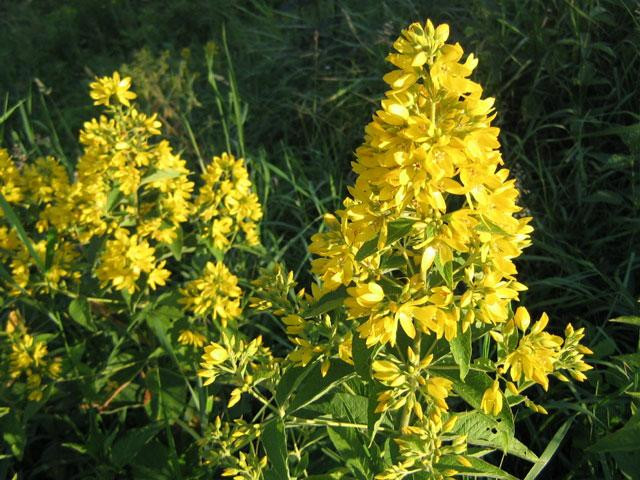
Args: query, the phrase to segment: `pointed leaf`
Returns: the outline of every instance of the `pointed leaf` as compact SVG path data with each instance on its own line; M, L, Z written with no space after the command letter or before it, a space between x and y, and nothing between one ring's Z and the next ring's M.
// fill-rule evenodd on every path
M640 412L637 412L623 427L616 431L605 436L592 445L587 450L595 452L629 452L638 450L640 443Z
M524 480L533 480L537 478L539 474L545 467L556 452L574 420L575 416L565 421L563 424L554 435L542 454L528 473Z
M17 215L11 206L6 200L4 196L0 192L0 207L2 209L7 220L16 231L19 237L33 259L35 264L40 271L44 273L45 271L45 266L42 259L35 249L33 245Z
M287 462L287 447L284 422L282 419L274 419L265 427L261 437L262 442L267 455L268 462L270 466L270 475L274 478L285 480L289 478L289 470Z
M344 299L348 297L346 287L342 286L341 287L324 295L315 303L302 313L302 318L309 318L318 316L333 310L339 307L343 304Z
M617 318L611 319L609 321L618 323L622 323L635 326L639 326L640 328L640 316L622 316Z
M309 373L298 386L290 401L287 412L292 413L301 408L317 400L328 393L337 385L349 379L356 374L353 367L341 361L333 361L331 363L329 371L324 377L321 373L320 363L315 363Z
M141 179L140 186L153 182L171 179L179 177L181 174L179 171L166 169L168 170L159 170Z
M461 323L458 322L458 335L450 341L451 350L454 358L460 370L460 380L463 382L469 371L472 349L472 342L471 327L467 328L466 332L462 333L461 330Z
M91 312L87 299L82 297L79 297L71 301L68 310L71 318L81 326L92 332L96 331Z
M461 465L454 456L444 456L438 463L438 467L441 469L449 468L458 472L466 477L488 479L511 480L518 480L517 478L501 469L479 458L468 456L464 457L472 464L469 467Z
M120 468L131 463L139 452L148 444L163 427L160 425L156 424L154 425L149 425L139 428L130 429L119 439L114 444L112 450L112 460L116 467Z

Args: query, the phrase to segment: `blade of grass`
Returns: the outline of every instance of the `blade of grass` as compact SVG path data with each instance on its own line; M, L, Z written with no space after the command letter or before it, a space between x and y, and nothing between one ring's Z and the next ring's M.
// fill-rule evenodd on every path
M0 192L0 207L3 211L5 216L10 224L15 228L18 235L22 242L29 252L33 259L38 269L43 273L45 272L45 266L42 259L36 251L33 245L17 215L11 206L6 200L4 196Z
M562 441L566 435L575 418L576 417L572 417L565 421L555 434L537 461L528 473L524 480L534 480L546 466L560 446Z
M246 115L241 112L240 98L232 60L228 46L226 31L225 27L223 24L222 33L223 46L228 66L228 72L230 88L230 93L233 109L234 117L234 121L237 131L239 149L241 157L246 158L244 135L244 124Z

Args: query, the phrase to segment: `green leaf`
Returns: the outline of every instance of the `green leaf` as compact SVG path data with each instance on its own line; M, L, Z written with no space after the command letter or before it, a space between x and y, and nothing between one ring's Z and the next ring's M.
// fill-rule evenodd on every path
M147 377L147 387L151 394L150 411L152 419L159 420L167 420L172 422L179 418L186 407L187 397L187 389L183 377L171 370L160 367L149 371Z
M507 472L479 458L468 456L464 457L471 463L471 467L463 466L457 461L457 457L450 455L445 455L437 464L440 469L452 469L467 477L476 477L506 480L519 480Z
M152 441L146 444L144 448L139 451L130 467L132 471L134 480L176 480L176 473L171 467L171 462L168 448L155 437Z
M621 323L640 327L640 317L638 316L623 316L608 320L611 322Z
M308 480L339 480L344 479L346 474L349 473L349 469L341 467L330 472L325 474L311 475L305 478Z
M271 466L269 474L272 478L282 480L289 479L289 470L287 462L287 456L288 456L284 422L281 418L273 420L265 427L261 437L268 461Z
M17 418L14 411L0 417L0 430L3 439L9 447L12 454L14 456L21 461L27 441L26 429L22 422Z
M619 355L612 357L616 360L635 368L640 368L640 353L635 353L631 354L627 354Z
M640 443L640 412L637 412L623 427L616 431L605 436L586 449L589 451L601 453L604 452L625 452L638 451Z
M155 335L163 349L165 350L177 365L180 365L172 346L168 332L175 320L180 319L183 315L179 309L169 306L162 306L154 310L148 311L143 314L148 326Z
M106 207L106 212L110 212L117 204L122 197L123 196L120 190L116 186L110 190L110 191L107 197Z
M337 289L326 294L322 297L305 311L300 315L304 318L309 318L318 316L333 310L341 306L342 306L344 299L348 297L346 287L342 286Z
M56 249L56 245L57 235L52 231L47 232L47 236L45 254L45 271L48 271L52 266Z
M538 462L538 457L528 447L514 437L513 425L509 425L499 417L493 417L478 411L472 411L459 414L459 418L455 426L455 432L459 434L467 434L469 443L475 445L494 448L532 462Z
M330 415L334 420L353 423L357 424L366 425L368 414L368 397L342 392L338 392L333 395L329 401L313 404L308 408L318 413Z
M451 262L442 263L441 255L437 254L435 256L434 263L437 271L450 289L453 290L453 263Z
M82 455L86 455L88 454L88 450L86 446L86 445L70 442L65 442L60 445L66 448L68 448Z
M278 405L283 406L294 390L311 371L314 365L308 365L305 367L294 366L289 368L281 377L276 388L275 398Z
M386 296L393 298L397 298L398 296L402 295L403 290L403 286L397 282L387 276L383 275L378 280L379 285L381 286Z
M358 251L355 256L355 261L361 261L365 259L376 252L379 239L379 235L376 235L375 237L365 242Z
M327 432L334 447L340 455L344 463L358 479L366 480L373 479L371 455L369 451L365 446L365 440L360 433L351 428L340 428L328 427Z
M129 429L121 438L116 440L112 448L111 457L115 466L119 469L131 463L137 455L143 448L146 444L150 442L162 428L162 425L155 424L137 428Z
M390 416L383 413L377 413L376 411L378 403L378 396L383 389L381 386L375 386L370 389L368 398L367 419L367 424L368 428L367 432L368 436L368 444L373 445L376 436L380 430L384 425L393 429L394 427Z
M359 335L355 335L352 340L352 357L354 362L354 366L356 371L360 377L367 381L371 381L371 360L373 349L367 348L365 339L361 338Z
M555 434L545 449L526 476L524 480L534 480L545 467L556 452L574 420L575 416L565 421Z
M603 135L609 135L611 134L618 135L627 146L632 154L640 151L640 123L629 125L618 125L605 129L598 134Z
M399 255L387 255L389 256L384 256L381 260L380 264L380 268L385 271L390 271L400 269L406 266L406 260L403 256Z
M167 169L165 170L159 170L141 179L139 186L142 186L149 183L158 181L171 179L179 177L181 174L179 171Z
M7 109L5 106L5 111L0 118L0 125L1 125L12 115L14 111L20 107L25 102L24 98L23 100L21 100L16 104L9 108Z
M405 218L400 218L391 222L387 226L387 235L385 247L390 245L410 232L416 220ZM361 261L373 254L378 250L379 235L376 235L375 237L365 242L358 251L355 256L355 261Z
M625 474L629 480L640 480L640 457L637 451L625 452L611 452L611 456L614 458L617 465L621 472Z
M461 323L458 321L458 331L457 335L450 343L451 349L454 359L460 370L460 380L463 382L469 371L472 349L472 342L471 327L467 328L466 332L462 333L461 328Z
M506 401L498 417L488 416L480 411L481 400L485 390L491 386L493 381L486 373L473 370L469 371L464 381L460 380L458 374L443 370L438 373L453 381L455 391L470 405L478 411L469 412L461 416L455 428L469 434L469 442L478 445L491 447L533 462L537 461L538 457L521 442L515 438L515 429L513 415Z
M312 403L328 393L338 384L348 380L355 374L353 367L341 361L333 360L326 376L322 376L319 363L314 364L311 370L298 385L296 391L290 401L287 413L291 413Z
M389 245L408 234L411 231L412 227L417 221L413 219L404 218L400 218L393 221L388 224L388 232L387 236L386 245Z
M480 411L481 401L485 391L493 384L493 380L485 373L472 370L469 371L464 381L460 380L459 375L448 370L437 371L439 374L452 380L454 386L454 390L470 405L475 409ZM505 402L502 410L497 417L505 430L510 436L514 435L515 430L512 412Z
M16 231L19 237L29 252L39 270L43 273L45 272L45 267L43 260L37 252L22 225L17 215L11 206L6 200L4 196L0 192L0 206L1 207L7 220Z
M83 297L79 297L71 301L68 309L70 317L81 326L92 332L96 331L91 312L87 299Z
M175 229L177 234L176 237L172 243L168 245L171 252L175 259L179 261L181 260L184 240L183 231L181 227L177 226Z

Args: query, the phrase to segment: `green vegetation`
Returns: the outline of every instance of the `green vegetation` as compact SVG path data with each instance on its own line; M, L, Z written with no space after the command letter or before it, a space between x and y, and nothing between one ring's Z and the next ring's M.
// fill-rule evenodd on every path
M585 344L595 352L587 361L594 366L583 383L552 382L547 392L536 386L529 396L549 412L546 416L520 411L515 420L519 439L540 457L535 464L495 451L491 460L518 478L639 479L640 313L640 82L640 10L633 0L453 1L430 5L408 1L335 1L297 2L176 0L171 2L72 0L63 2L41 1L0 3L0 143L19 164L39 156L54 155L70 173L82 152L77 140L82 124L97 115L86 97L90 81L118 70L132 79L142 112L158 112L164 135L193 172L225 150L245 159L263 209L260 258L283 262L302 288L311 285L309 239L322 228L322 215L337 210L354 180L350 163L386 87L381 77L390 69L384 59L400 31L413 21L450 24L451 38L480 59L473 77L495 101L503 161L515 176L525 214L533 217L533 243L518 260L519 281L530 287L520 298L536 319L545 310L551 319L551 333L560 334L568 323L586 330ZM64 353L76 375L57 390L60 400L53 406L31 401L18 419L0 394L0 479L91 478L213 478L211 471L198 467L200 452L195 442L215 420L195 414L206 405L206 390L192 374L201 353L185 347L176 354L192 371L177 371L167 338L178 333L168 328L177 312L167 308L153 321L142 307L136 320L148 329L138 335L117 322L100 333L92 322L103 312L82 302L39 297L18 307L39 313L51 339L61 311L74 319L69 338L88 338ZM241 325L249 339L261 334L275 356L285 356L291 346L283 327L273 314L254 315ZM242 288L248 291L264 262L249 248L229 253ZM318 452L314 458L290 455L292 469L308 461L311 470L324 461ZM4 328L15 305L3 291L0 324ZM186 283L206 261L197 257L181 275ZM215 386L209 392L226 399L230 392ZM268 445L267 454L277 456L278 445ZM111 348L124 338L122 355ZM270 429L270 438L279 438L278 425ZM334 444L353 443L353 438L337 439ZM118 316L127 309L119 297ZM335 462L336 452L324 453ZM236 409L250 408L242 401Z

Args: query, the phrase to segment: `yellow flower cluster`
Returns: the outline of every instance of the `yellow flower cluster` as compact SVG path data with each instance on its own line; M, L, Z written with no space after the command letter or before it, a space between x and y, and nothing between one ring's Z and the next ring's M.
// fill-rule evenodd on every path
M201 348L206 342L206 337L198 331L190 329L185 329L180 332L178 339L178 342L182 345L189 345L197 348Z
M265 456L260 458L253 454L246 454L243 452L239 452L234 467L227 467L222 473L222 477L232 477L232 480L261 480L263 477L263 473L266 469L267 463L267 457Z
M431 410L429 413L438 419L442 413L448 410L446 400L450 393L453 385L451 380L429 373L429 367L433 359L433 354L428 355L421 359L411 347L407 347L407 364L400 363L395 356L389 356L387 360L377 360L373 362L372 367L373 377L385 385L392 388L379 394L376 412L383 412L389 410L395 410L406 406L408 411L412 411L421 421L424 415L422 404L427 404Z
M76 264L78 256L68 230L71 224L71 206L68 201L70 188L69 179L65 168L53 157L38 158L31 164L19 166L11 159L6 150L0 148L0 170L4 173L0 178L0 192L8 204L29 209L29 222L25 227L41 234L48 232L53 229L56 233L53 237L33 240L33 249L43 263L47 258L43 281L40 285L46 289L59 286L69 280L76 280L80 275ZM5 286L12 296L32 291L33 273L37 263L14 227L0 224L0 261L8 266L14 283ZM0 208L0 220L4 220L4 212Z
M228 250L237 235L242 232L248 245L254 246L259 244L257 224L262 217L262 210L257 196L252 190L252 184L243 160L237 159L232 155L225 153L218 157L214 157L202 176L204 183L195 202L195 207L199 218L203 224L203 235L209 238L215 248L221 251Z
M244 393L248 393L264 403L264 399L258 388L261 383L273 377L277 370L278 366L273 357L269 348L263 345L261 336L254 338L249 343L233 335L229 336L223 333L221 337L221 343L212 342L206 347L200 363L201 368L197 375L205 379L203 385L208 385L222 377L222 382L234 386L231 392L227 406L229 409L239 402Z
M207 262L202 276L187 283L182 291L182 302L196 315L204 317L210 316L215 319L219 319L224 327L229 320L239 316L241 312L240 299L242 292L237 284L238 278L230 272L222 262Z
M160 242L171 242L180 223L187 221L192 208L190 199L194 184L187 177L189 173L185 161L173 153L166 139L156 143L152 142L153 137L160 134L160 123L154 114L150 117L137 111L136 107L122 108L117 102L114 106L107 100L107 114L86 123L79 138L85 149L78 162L73 198L77 211L77 223L79 227L79 236L84 243L94 236L113 231L124 224L134 222L142 228L142 234ZM116 99L122 105L129 107L129 102L124 102L130 83L130 79L120 80L116 72L112 78L106 77L91 85L118 85ZM92 97L100 96L100 91L92 90Z
M155 289L158 285L164 285L171 273L165 268L166 260L157 261L155 257L155 251L146 240L140 239L137 234L130 235L128 230L120 228L114 232L114 238L107 241L100 265L96 270L96 274L104 286L110 282L116 290L125 290L132 293L137 290L137 282L143 272L147 274L146 283L151 289Z
M16 166L5 149L0 149L0 171L2 171L2 175L0 177L0 194L10 203L19 203L23 198L23 193L21 188L22 182L19 168ZM0 217L4 215L0 209Z
M401 460L376 476L374 480L395 480L410 477L415 473L428 474L428 478L436 480L449 480L461 473L452 466L458 464L464 467L471 467L471 463L465 455L467 448L467 436L453 433L458 417L453 416L443 423L439 417L425 418L415 426L408 426L403 428L400 437L395 441L398 445ZM439 462L449 460L447 467L443 469L439 468Z
M233 422L224 422L218 415L210 425L210 429L206 436L210 447L204 452L206 456L205 463L216 467L223 468L221 476L244 480L258 480L262 478L267 466L267 460L265 456L260 457L253 449L246 453L239 450L258 437L260 433L260 424L250 424L241 419L237 419Z
M14 161L5 149L0 149L0 270L0 304L11 305L43 301L37 294L47 293L46 301L63 309L48 316L56 323L68 318L92 330L97 316L110 317L129 315L134 319L166 310L168 320L176 320L167 330L179 344L200 349L213 338L219 342L207 346L200 373L208 384L217 375L231 388L228 408L248 393L261 401L264 382L270 383L280 367L260 338L249 341L223 333L221 338L205 325L194 325L201 318L213 319L216 329L225 333L228 322L241 316L242 291L237 277L223 263L224 254L238 246L254 252L259 244L259 223L263 213L244 160L227 153L214 157L195 180L186 163L167 141L160 139L161 125L156 115L145 115L136 108L130 78L115 74L91 82L90 97L102 108L100 116L85 123L80 133L81 154L74 169L50 156L27 161ZM49 392L48 386L61 370L61 359L51 357L46 339L58 337L29 331L16 312L11 312L5 335L0 336L0 375L3 385L38 402ZM239 478L260 478L267 459L235 451L226 456L221 476ZM232 434L256 439L259 431L250 426L240 426ZM194 354L192 349L175 349L183 360ZM184 306L183 319L174 305L180 295ZM95 286L89 277L97 278L100 287ZM196 265L196 278L190 275Z
M48 358L47 344L43 341L36 340L28 331L20 314L16 311L10 311L5 330L11 345L11 350L8 356L9 366L3 366L9 374L13 382L24 376L28 400L37 401L42 399L45 386L44 381L57 378L60 374L62 362L60 357Z
M166 140L155 141L161 126L156 116L143 114L130 102L137 97L130 89L132 79L115 74L100 78L91 84L91 95L95 104L105 106L104 114L85 123L79 137L83 149L71 182L65 168L53 157L40 158L24 165L17 164L0 148L0 192L9 204L27 211L25 217L35 223L23 225L27 231L41 233L42 239L33 239L33 249L46 265L42 285L47 288L71 289L68 283L80 279L80 252L94 239L100 239L101 249L94 272L102 286L131 293L144 289L167 285L171 272L167 265L166 254L173 243L182 238L184 223L191 222L193 232L202 238L210 238L216 247L225 251L233 246L238 233L242 232L244 243L253 246L259 243L257 223L262 218L262 211L243 160L227 154L214 158L202 176L204 184L193 199L194 182L189 179L190 172L185 161L175 154ZM42 268L14 229L4 225L4 218L0 228L0 260L9 267L14 282L6 288L13 296L29 290L39 280L32 275L36 267ZM220 303L213 309L224 319L238 314L237 297L241 294L234 286L227 296L237 299L224 308ZM198 345L197 337L183 337L182 343ZM203 306L199 306L196 314L204 314Z
M256 296L250 298L250 306L259 311L268 311L280 318L291 341L296 347L288 356L288 360L303 367L315 360L321 361L321 375L326 376L330 367L330 359L336 356L346 363L353 365L352 352L353 333L348 326L337 322L332 322L329 315L323 315L320 322L308 321L300 315L320 298L323 292L316 284L312 285L311 294L307 294L303 288L295 292L296 283L293 277L293 272L285 273L284 267L280 264L276 264L262 270L260 277L252 282L255 288Z
M546 333L546 314L529 330L529 313L522 307L513 315L512 303L526 287L517 281L514 261L530 243L530 218L521 216L516 186L501 158L492 98L484 98L481 86L468 78L478 63L472 53L464 59L461 45L447 43L449 26L412 23L394 43L395 52L387 58L397 68L383 77L390 87L365 132L365 143L357 149L353 168L357 177L340 211L325 217L326 230L313 236L310 251L318 257L311 264L320 282L312 287L313 295L298 299L299 308L279 309L294 348L288 359L302 365L318 360L326 373L330 357L351 360L333 345L338 337L355 350L356 336L372 351L371 376L379 385L377 414L398 414L401 431L397 441L403 458L376 479L403 478L414 473L429 473L431 478L450 478L458 473L452 464L471 472L465 438L459 437L443 448L456 417L447 413L454 382L441 373L442 362L455 362L462 378L473 359L471 347L463 358L460 345L482 335L498 344L496 360L484 359L495 373L495 379L484 377L491 384L482 397L480 409L497 416L506 404L500 383L534 411L545 412L521 393L536 383L547 389L549 374L564 380L563 369L580 381L589 367L582 359L590 351L579 344L585 333L568 326L564 338ZM446 456L448 468L440 469L437 462ZM335 315L314 315L314 311L334 311ZM444 429L444 418L453 422Z
M91 91L90 95L94 100L94 105L101 105L110 106L112 101L112 97L115 97L116 102L126 106L130 105L129 100L136 99L136 94L130 91L131 81L131 77L120 78L119 72L114 72L113 77L103 77L90 84Z
M499 387L499 379L503 380L511 395L520 395L523 390L535 383L547 391L549 384L549 375L553 375L564 382L570 380L560 371L567 371L575 380L584 381L587 377L582 373L593 368L584 361L584 355L591 354L591 350L579 343L584 336L584 327L576 330L569 323L565 329L565 338L544 332L549 320L547 314L542 314L540 318L530 329L530 315L524 306L520 306L510 321L490 333L494 341L499 344L497 366L497 378L485 392L482 398L481 408L487 413L498 415L503 408L503 395ZM535 404L525 397L525 404L538 413L546 413L544 407Z
M329 232L315 235L310 251L323 257L313 263L313 271L321 277L324 289L331 290L341 285L350 286L347 304L351 318L364 320L358 330L368 343L395 343L399 326L412 339L416 330L452 340L457 334L460 321L465 329L476 319L491 325L508 321L510 303L525 287L516 281L513 260L529 242L529 218L516 218L518 193L507 169L503 168L497 136L500 130L491 126L493 99L482 99L482 88L468 78L478 62L471 54L462 62L463 51L459 44L445 44L450 31L447 25L434 26L428 21L426 25L412 24L394 44L396 52L387 59L398 68L383 77L391 87L366 130L365 142L356 152L357 159L353 166L358 178L337 218L328 218Z

